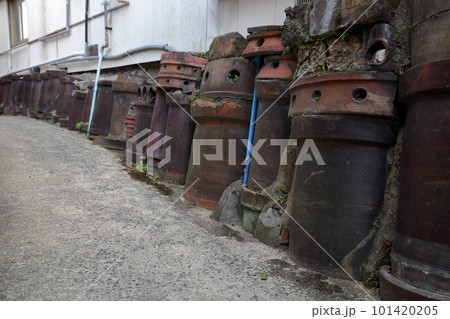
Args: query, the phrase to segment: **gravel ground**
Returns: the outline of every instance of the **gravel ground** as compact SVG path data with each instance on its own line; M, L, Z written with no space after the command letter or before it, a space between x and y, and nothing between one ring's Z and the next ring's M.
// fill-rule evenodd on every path
M369 300L368 295L352 281L333 279L300 267L290 260L285 248L275 249L261 243L238 227L227 227L209 218L211 211L190 205L180 198L183 188L179 186L143 182L141 176L131 172L122 165L123 153L109 151L93 143L80 133L66 130L45 122L27 118L0 116L0 300ZM269 276L267 280L260 280L265 271Z

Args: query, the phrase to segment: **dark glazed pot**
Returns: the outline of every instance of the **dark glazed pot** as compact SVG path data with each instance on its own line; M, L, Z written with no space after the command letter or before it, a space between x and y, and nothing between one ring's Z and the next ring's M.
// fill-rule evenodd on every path
M296 139L300 149L305 143L316 145L317 153L309 149L309 159L297 161L290 195L293 199L292 217L296 222L291 223L289 253L292 259L310 268L320 270L332 276L348 278L338 265L316 244L315 240L356 280L361 279L362 268L371 250L373 237L375 233L373 224L382 206L386 174L386 150L395 144L398 125L394 120L394 99L397 89L397 77L393 74L370 72L360 73L335 73L298 80L291 90L291 139Z
M450 300L450 188L450 59L418 65L404 72L400 79L400 101L407 111L400 177L399 206L396 229L391 256L392 264L390 273L381 270L380 276L382 280L380 284L381 296L383 300Z
M78 129L76 126L76 124L82 121L82 115L86 97L86 92L76 90L73 95L73 98L70 111L69 114L68 129L73 131Z
M169 108L165 135L172 139L163 145L163 161L166 157L167 151L170 146L170 160L159 170L161 178L180 184L184 184L189 164L192 141L195 125L190 116L190 106L191 102L187 95L179 91L174 93L169 93L166 97L166 102Z
M124 121L130 107L131 102L137 100L138 96L138 92L140 85L145 79L141 76L130 74L121 74L112 84L112 90L114 94L114 99L110 127L110 133L116 138L122 140L126 140L126 135L124 131Z
M290 134L290 122L288 118L290 95L287 91L294 75L297 62L295 58L286 56L274 56L265 58L265 64L256 77L256 93L259 103L257 112L253 145L257 145L258 141L265 140L264 144L259 148L258 153L265 163L259 163L253 157L249 170L249 176L248 185L241 188L241 203L243 207L243 228L248 232L253 233L257 217L263 207L270 199L262 192L261 187L266 188L275 181L280 163L281 152L283 151L279 145L271 145L271 140L288 139Z
M195 129L194 136L194 146L196 140L207 139L216 139L223 148L223 159L208 161L203 155L214 154L218 151L214 145L198 147L199 153L193 146L186 182L186 192L183 196L187 201L209 209L214 209L218 202L223 192L230 183L242 177L244 167L240 164L245 160L246 147L240 140L247 138L251 112L252 94L254 90L255 66L247 60L241 58L217 59L206 66L200 90L200 98L194 100L191 106L191 114L198 124ZM199 156L199 163L194 162L195 155Z
M112 81L106 80L100 80L98 83L98 93L90 130L89 134L94 135L108 135L110 126L112 110L114 101L114 95L112 91Z

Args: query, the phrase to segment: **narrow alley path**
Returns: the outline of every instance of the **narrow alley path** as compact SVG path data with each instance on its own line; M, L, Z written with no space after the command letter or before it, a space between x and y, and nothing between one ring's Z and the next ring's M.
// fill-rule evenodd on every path
M299 267L290 260L285 249L273 249L257 241L237 227L229 228L209 219L210 211L190 205L178 198L182 191L181 186L155 186L132 178L123 165L120 153L109 151L91 142L78 132L72 132L44 122L28 118L0 116L0 300L322 300L368 300L366 293L352 281L331 279ZM265 271L269 276L268 280L260 280Z

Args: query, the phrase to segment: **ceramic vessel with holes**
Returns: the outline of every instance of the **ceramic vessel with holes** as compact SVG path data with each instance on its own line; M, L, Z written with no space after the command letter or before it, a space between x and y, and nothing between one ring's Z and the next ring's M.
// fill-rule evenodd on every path
M142 84L139 89L139 98L131 103L129 110L125 118L124 125L127 137L127 141L122 143L115 139L104 138L103 143L105 147L118 149L118 145L126 149L127 161L131 161L132 166L137 166L140 162L147 163L146 154L147 146L145 141L148 137L152 119L156 96L156 92L147 80L146 83ZM105 146L106 142L109 146Z
M232 182L242 177L244 168L241 164L245 158L246 147L240 140L247 138L251 109L251 105L254 88L255 72L255 66L247 60L242 58L231 58L212 61L205 69L200 90L200 97L194 100L191 106L191 114L197 123L194 134L194 142L186 182L186 192L184 197L187 201L209 209L214 209L226 187ZM212 144L201 146L195 143L208 139ZM214 160L207 160L208 154L218 154Z
M249 232L253 233L256 220L262 208L270 199L265 194L261 192L261 187L266 188L275 180L280 163L281 150L279 145L272 144L272 140L288 139L290 132L290 122L288 118L288 114L290 97L288 90L294 76L297 62L294 57L286 56L273 56L265 58L265 64L256 77L256 95L259 102L254 135L254 145L258 145L260 140L266 140L258 149L258 153L265 163L261 163L253 159L250 166L249 173L249 179L247 187L242 187L241 198L241 203L243 207L243 228Z
M319 269L333 276L346 278L347 274L309 237L320 240L320 244L354 279L361 279L363 265L371 249L374 232L374 223L382 206L386 175L386 150L395 144L398 125L395 120L394 101L397 89L397 77L393 74L370 72L362 73L334 73L298 80L291 90L291 105L289 113L291 120L291 139L297 140L300 149L296 164L290 196L293 200L292 218L302 226L294 222L291 225L289 253L294 260L310 268Z
M166 90L182 90L183 93L191 93L195 91L202 75L202 71L208 61L206 59L185 53L177 52L165 53L161 55L161 66L157 77L157 81L160 86L161 87Z

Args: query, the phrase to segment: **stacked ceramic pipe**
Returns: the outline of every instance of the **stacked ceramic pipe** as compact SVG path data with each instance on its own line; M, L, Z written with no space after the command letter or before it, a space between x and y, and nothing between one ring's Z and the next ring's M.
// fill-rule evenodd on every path
M26 115L27 113L27 105L31 88L31 78L30 74L26 74L20 77L17 93L15 107L15 111L16 115Z
M4 78L6 77L2 77L1 79L0 77L0 115L3 114L3 109L4 111L3 104L4 88Z
M131 102L138 98L140 86L145 80L143 76L132 74L120 74L116 80L112 84L112 91L114 94L114 100L112 110L109 130L110 136L102 138L102 145L108 149L125 150L125 142L127 138L126 127L126 116L129 111Z
M5 115L16 115L17 96L18 92L19 82L21 80L21 76L11 75L8 77L10 81L6 82L7 84L3 104L3 111Z
M146 159L147 142L149 130L151 124L154 106L156 98L156 93L154 87L154 82L146 81L138 88L138 99L131 102L128 112L125 117L125 122L124 120L126 135L126 155L129 162L134 166L138 165L140 162L145 163Z
M59 92L53 104L55 108L55 113L53 116L53 122L60 122L61 127L67 127L69 119L68 118L73 99L73 93L75 89L74 81L80 80L78 78L71 76L67 76L60 78L60 83Z
M98 87L96 103L92 118L90 130L89 134L90 138L94 138L98 136L105 136L109 134L112 110L114 100L114 96L112 90L112 80L98 80ZM94 85L94 81L90 81L88 86L79 124L83 122L83 127L79 127L80 131L87 132L89 127L89 121L91 117L91 111ZM68 122L72 122L70 118Z
M29 102L28 109L31 117L36 117L37 109L38 102L39 102L42 85L43 81L42 83L41 76L42 74L38 72L33 72L35 73L31 73L31 89L29 98Z
M51 117L56 122L61 118L63 121L67 118L71 103L73 88L74 90L73 81L77 79L69 76L64 77L66 71L54 70L39 74L39 69L36 68L31 70L31 74L26 74L22 76L10 75L4 78L0 81L1 89L1 106L4 110L6 115L15 115L20 114L27 115L28 110L31 109L33 117L50 119Z
M184 197L187 201L209 209L214 209L226 187L232 182L242 177L243 171L242 163L246 154L246 147L240 140L247 139L256 71L255 64L241 57L214 60L209 63L205 69L198 97L194 100L191 106L191 114L197 123L194 134L193 153L192 151L186 182L186 191ZM204 146L200 145L204 140L208 140Z
M111 118L114 100L114 95L112 91L112 81L108 80L99 80L98 83L98 89L97 98L95 103L95 107L94 111L92 115L92 119L89 134L91 136L106 136L110 133L110 128ZM89 107L89 114L91 111L91 107ZM89 123L89 120L85 123ZM92 103L92 97L91 100Z
M191 111L190 107L191 103L189 96L197 91L200 82L203 69L207 63L206 59L185 53L176 52L174 53L164 53L161 57L161 66L157 78L159 88L156 91L156 96L154 109L150 129L152 134L158 132L159 136L151 141L147 150L147 157L149 160L149 164L158 169L158 174L165 180L180 184L184 184L186 179L191 149L192 138L195 125L191 118ZM166 143L160 146L163 136L171 139Z
M41 82L42 80L40 95L39 100L37 106L36 118L43 119L52 119L52 114L56 109L56 102L59 95L61 84L60 79L66 75L66 71L56 70L49 70L42 74L41 75Z
M0 81L1 85L0 92L0 114L4 113L5 108L8 108L10 103L11 85L12 79L11 81L11 76L4 76Z
M74 91L73 92L73 97L68 117L68 129L73 131L81 129L77 127L77 123L82 123L82 116L86 98L88 92L80 90L76 90Z
M272 145L272 140L289 139L290 125L287 117L289 106L289 95L287 91L294 75L296 66L296 58L282 55L284 48L281 42L282 27L276 26L268 26L248 29L250 35L246 38L250 41L242 56L248 58L258 56L264 59L264 65L256 76L255 93L259 103L256 118L253 146L263 142L257 151L264 163L259 161L252 157L249 172L248 184L243 186L241 190L241 204L243 208L243 228L249 232L254 233L256 220L264 205L271 200L262 190L270 186L275 181L280 161L280 145Z
M289 246L289 252L292 259L306 266L337 277L348 276L329 256L330 254L354 279L361 280L362 268L370 252L373 235L373 224L382 206L385 186L386 166L386 150L395 144L398 125L394 104L399 78L393 73L389 71L393 54L392 27L386 24L381 24L373 27L369 37L367 52L367 67L374 71L333 73L298 79L291 89L291 104L289 114L291 121L291 137L304 152L300 151L296 165L290 197L292 197L292 219ZM376 63L370 62L373 48L385 51L384 58ZM320 248L314 240L319 240Z
M450 44L448 40L448 32L450 25L450 4L445 1L424 1L412 0L413 25L411 39L412 67L400 76L400 103L407 109L400 177L399 206L396 229L391 256L392 266L380 268L380 292L383 300L450 300L450 170Z

